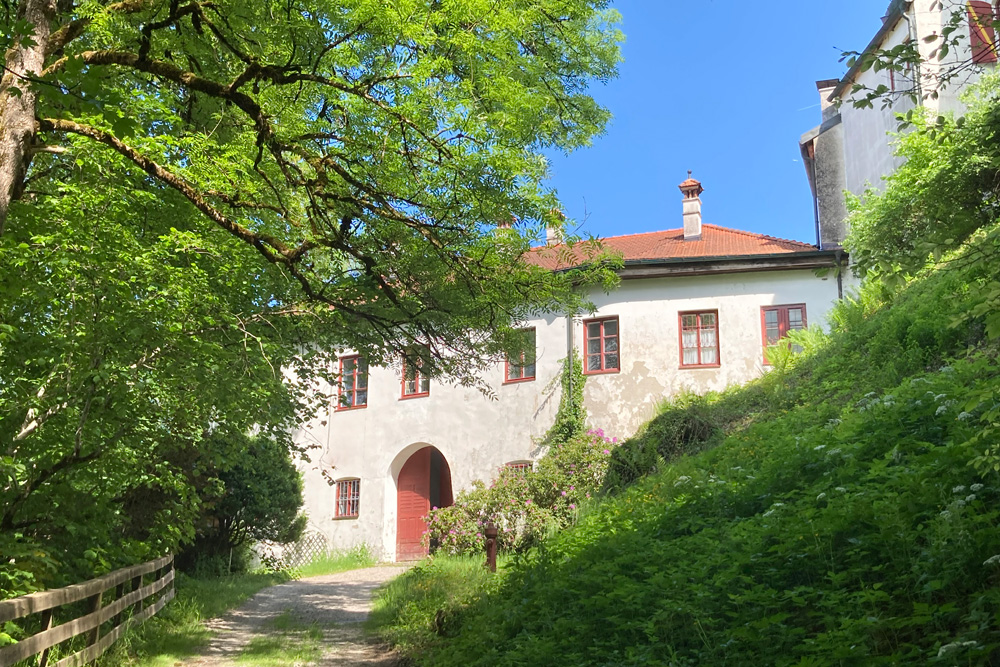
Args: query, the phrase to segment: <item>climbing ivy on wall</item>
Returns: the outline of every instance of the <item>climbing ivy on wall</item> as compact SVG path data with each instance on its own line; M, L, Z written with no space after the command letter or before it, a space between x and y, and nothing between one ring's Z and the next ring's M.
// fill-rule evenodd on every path
M565 443L574 438L583 434L586 429L586 411L583 405L583 397L585 382L585 377L581 360L572 355L563 360L563 369L561 373L561 379L562 390L559 407L553 424L542 440L544 445L551 445Z

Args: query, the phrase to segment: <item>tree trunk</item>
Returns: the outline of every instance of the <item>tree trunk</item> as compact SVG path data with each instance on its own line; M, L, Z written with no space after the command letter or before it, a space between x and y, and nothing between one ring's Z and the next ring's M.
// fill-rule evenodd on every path
M20 197L25 175L31 159L30 149L35 129L37 90L31 79L43 71L47 45L55 12L55 0L22 0L18 15L34 27L34 33L30 40L24 38L12 45L4 56L5 68L0 79L0 234L2 236L11 202Z

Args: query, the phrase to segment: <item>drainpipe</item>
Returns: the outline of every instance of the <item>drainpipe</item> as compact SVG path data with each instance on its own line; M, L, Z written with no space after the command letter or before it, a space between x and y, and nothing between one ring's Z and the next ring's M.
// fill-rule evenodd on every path
M916 45L919 53L919 43L915 24L916 12L913 2L909 2L907 7L902 11L902 18L907 22L907 38ZM914 67L914 82L918 103L923 104L923 99L921 79L921 63L919 60ZM912 11L914 15L911 19L910 12Z

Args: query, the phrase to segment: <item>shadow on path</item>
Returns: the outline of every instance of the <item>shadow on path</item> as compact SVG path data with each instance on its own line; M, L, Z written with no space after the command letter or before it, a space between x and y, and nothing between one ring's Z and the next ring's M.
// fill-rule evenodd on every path
M380 566L283 583L261 591L239 608L206 624L214 637L200 655L179 664L183 667L233 667L250 642L262 638L288 636L278 627L303 628L317 628L322 634L322 657L317 661L306 663L318 667L345 667L351 665L361 665L369 667L394 667L399 660L395 655L367 639L359 625L368 618L373 592L385 582L403 572L407 568L396 566ZM243 659L244 666L252 663Z

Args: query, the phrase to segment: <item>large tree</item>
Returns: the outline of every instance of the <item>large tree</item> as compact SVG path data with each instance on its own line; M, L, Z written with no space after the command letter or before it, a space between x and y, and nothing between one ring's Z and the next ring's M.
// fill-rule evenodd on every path
M255 430L288 444L288 430L324 404L335 350L354 347L376 364L396 364L418 341L431 344L427 371L474 384L479 371L520 340L515 327L532 311L580 308L579 282L610 277L597 265L587 275L551 274L520 260L544 225L562 226L555 194L545 187L545 149L577 149L603 129L609 115L587 94L588 83L614 75L620 36L604 0L375 0L263 2L154 0L96 1L0 0L0 33L7 38L0 92L0 562L0 595L58 580L51 572L84 572L173 547L191 536L200 505L196 491L235 460L226 445Z
M532 308L548 308L569 297L557 282L517 261L542 224L559 225L554 194L542 186L547 164L539 151L550 146L572 151L603 129L609 115L587 93L587 83L614 75L620 38L606 0L350 0L346 1L134 0L112 3L63 0L5 1L4 34L9 35L0 97L0 228L19 235L18 212L35 203L25 185L51 168L73 161L78 138L107 148L100 160L118 159L187 199L206 219L244 243L298 284L307 299L333 307L365 351L402 351L413 338L448 341L452 352L480 356L485 349L482 334ZM491 232L514 220L513 231Z

